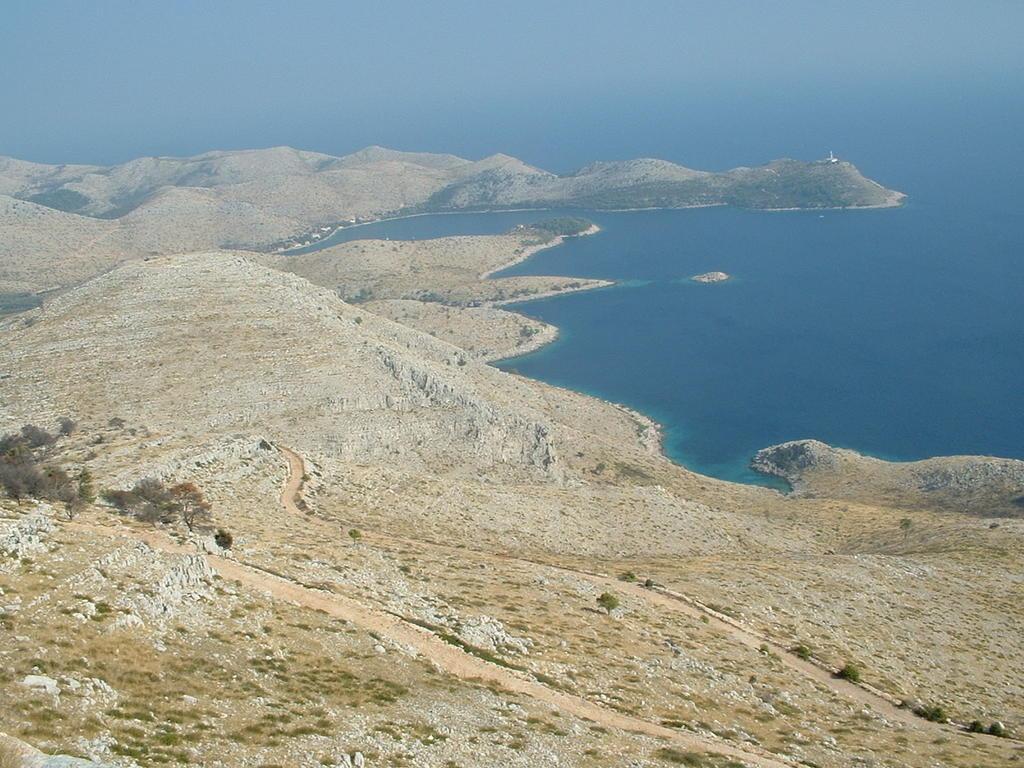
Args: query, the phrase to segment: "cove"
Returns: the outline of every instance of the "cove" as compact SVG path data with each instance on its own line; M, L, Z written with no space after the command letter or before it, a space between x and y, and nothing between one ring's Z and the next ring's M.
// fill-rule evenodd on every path
M911 460L935 455L984 454L1024 459L1024 417L1019 390L1024 379L1024 276L1019 268L1019 236L990 218L968 222L944 215L940 207L912 203L899 210L759 212L721 208L610 213L576 211L602 226L599 235L571 239L497 275L554 274L615 280L615 287L519 304L512 308L560 327L558 341L531 354L501 362L498 367L633 407L664 425L666 455L694 471L732 481L768 483L747 466L759 448L790 439L812 438L892 460ZM524 211L424 216L376 223L342 232L347 240L371 237L411 239L459 234L491 234L564 212ZM689 282L690 275L718 269L735 276L726 283L705 285Z

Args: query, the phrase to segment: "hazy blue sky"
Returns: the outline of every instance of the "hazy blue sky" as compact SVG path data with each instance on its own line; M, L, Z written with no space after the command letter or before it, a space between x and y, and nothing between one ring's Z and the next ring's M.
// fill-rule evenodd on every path
M49 162L116 162L143 154L190 154L210 149L286 144L340 154L371 143L474 155L506 150L538 163L573 165L595 151L613 154L656 154L698 124L702 135L734 118L761 120L771 130L772 112L794 102L810 116L827 112L836 123L849 122L855 111L842 104L912 93L970 94L982 88L1021 89L1024 2L654 2L358 2L150 2L3 0L0 10L0 153ZM724 144L720 155L695 149L697 159L711 163L746 150Z

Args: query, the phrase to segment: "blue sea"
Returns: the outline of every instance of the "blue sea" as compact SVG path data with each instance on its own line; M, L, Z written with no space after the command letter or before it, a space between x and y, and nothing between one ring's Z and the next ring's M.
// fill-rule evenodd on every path
M795 105L791 117L763 101L737 106L730 126L689 131L673 153L667 140L658 155L693 166L716 169L789 155L811 160L834 150L869 176L910 195L904 208L884 210L767 213L719 208L675 211L577 212L602 226L598 235L570 240L502 273L582 276L615 280L616 287L526 303L516 309L560 327L560 340L534 353L501 363L499 367L628 405L649 415L665 427L667 455L690 468L722 479L766 483L747 467L757 449L790 439L813 438L891 460L912 460L936 455L979 454L1024 458L1024 203L1016 128L1024 117L1020 94L938 91L858 95L853 105L836 101L826 119L806 105ZM426 216L373 224L341 233L340 238L381 237L404 239L506 231L513 226L564 211ZM715 269L732 274L730 282L702 286L688 281L691 275ZM597 131L592 157L610 157L608 132ZM634 156L624 128L615 157Z

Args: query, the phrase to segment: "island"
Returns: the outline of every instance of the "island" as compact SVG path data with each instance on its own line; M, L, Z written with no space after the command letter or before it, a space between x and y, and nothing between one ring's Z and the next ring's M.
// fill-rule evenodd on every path
M721 271L712 271L695 275L690 278L691 281L699 283L714 283L723 282L732 279L730 275Z

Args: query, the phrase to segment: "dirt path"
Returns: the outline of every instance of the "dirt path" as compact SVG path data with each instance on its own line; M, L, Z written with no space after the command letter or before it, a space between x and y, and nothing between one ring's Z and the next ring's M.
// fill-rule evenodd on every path
M744 646L758 650L766 648L791 670L849 700L871 708L886 718L912 727L933 729L949 734L963 734L967 732L963 724L930 722L901 706L898 698L867 683L855 683L836 676L836 670L814 657L805 659L774 639L686 595L658 585L650 587L642 586L643 577L636 582L624 582L606 575L508 555L497 554L479 550L471 550L476 557L515 562L543 567L584 579L603 588L627 594L645 602L688 615L699 620ZM289 462L291 473L282 492L282 503L289 512L298 513L295 498L304 471L302 458L292 450L278 446ZM452 548L444 545L373 533L367 537L378 541L412 545L451 552ZM982 734L969 734L974 737L1005 744L1007 740Z
M227 557L198 553L205 557L211 566L220 576L267 595L302 607L321 611L373 633L429 661L442 671L469 682L493 684L509 692L526 696L566 713L601 726L657 738L683 749L716 754L759 768L791 768L794 764L752 746L740 747L716 738L677 730L608 709L583 698L549 688L523 673L493 664L449 644L433 633L387 612L368 606L348 597L312 588ZM127 526L119 527L75 521L64 526L108 536L116 536L140 540L156 550L172 554L197 554L194 547L176 542L162 531Z
M286 447L278 445L278 449L286 457L289 468L289 473L280 495L280 501L285 510L291 514L300 514L298 504L305 474L305 464L301 455Z

